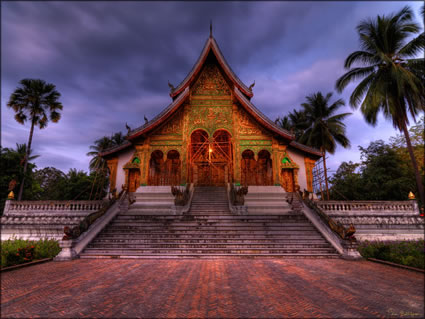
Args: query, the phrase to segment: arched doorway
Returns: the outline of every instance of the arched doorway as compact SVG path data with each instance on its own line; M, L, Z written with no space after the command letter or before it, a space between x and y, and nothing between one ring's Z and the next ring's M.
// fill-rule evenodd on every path
M258 153L257 170L257 185L273 185L273 174L272 161L270 153L266 150L262 150Z
M176 150L172 150L167 153L167 159L165 163L165 185L180 185L181 169L180 153Z
M231 180L232 172L232 151L231 136L226 130L217 130L211 138L205 130L196 130L191 135L191 143L189 149L189 165L191 180L193 182L197 185L211 185L220 186L224 185Z
M129 170L129 177L128 191L131 192L135 192L140 185L140 169L136 168L132 168L130 169Z
M244 185L256 185L256 181L257 161L256 163L254 152L251 150L246 150L242 152L241 169L241 184Z
M165 176L164 171L165 171L164 167L163 152L159 150L154 150L156 151L152 152L151 157L149 163L149 167L148 184L151 185L165 185Z
M282 168L281 173L281 180L282 186L286 192L294 192L295 190L294 173L294 169L288 168Z

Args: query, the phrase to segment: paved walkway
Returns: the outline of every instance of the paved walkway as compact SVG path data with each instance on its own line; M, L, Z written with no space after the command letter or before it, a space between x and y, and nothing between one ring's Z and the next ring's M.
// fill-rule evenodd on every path
M119 318L138 317L159 318L188 317L216 318L221 317L265 318L288 317L304 318L321 317L339 317L360 318L383 317L424 318L424 275L410 271L365 261L323 260L318 259L264 260L239 259L235 260L77 260L69 262L50 262L1 274L1 318L16 317L98 317Z

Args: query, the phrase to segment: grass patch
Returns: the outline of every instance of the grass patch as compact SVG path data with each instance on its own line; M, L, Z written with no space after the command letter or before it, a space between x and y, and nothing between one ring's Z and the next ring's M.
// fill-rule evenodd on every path
M1 241L1 268L12 266L46 258L52 258L56 256L61 250L60 246L58 241L53 239L46 239L48 238L35 241L20 239L10 239L5 241Z
M424 269L425 254L424 253L425 249L424 240L419 240L417 241L387 242L371 242L367 241L360 243L358 250L364 258L373 258L387 261L416 268Z

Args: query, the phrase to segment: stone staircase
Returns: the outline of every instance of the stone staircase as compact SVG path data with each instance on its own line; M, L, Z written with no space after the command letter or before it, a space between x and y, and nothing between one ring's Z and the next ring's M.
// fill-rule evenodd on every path
M142 202L151 196L145 195L136 196L136 201L127 212L119 214L93 241L81 254L80 258L233 258L237 257L260 258L339 258L338 253L321 235L301 212L291 210L286 201L284 207L279 211L275 206L268 214L254 209L248 215L240 216L231 214L228 207L227 195L224 187L196 187L190 211L182 216L176 216L165 212L161 214L158 210L149 215ZM254 197L256 208L260 199Z

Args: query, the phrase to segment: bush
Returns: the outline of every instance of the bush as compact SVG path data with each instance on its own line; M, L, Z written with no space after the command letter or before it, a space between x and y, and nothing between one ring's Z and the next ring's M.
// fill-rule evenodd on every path
M58 241L53 239L43 239L36 241L32 241L21 239L15 239L15 238L1 242L1 267L7 267L46 258L53 258L61 251Z
M365 258L374 258L392 262L403 265L424 269L425 257L424 250L425 252L424 240L420 240L418 241L390 242L369 242L367 241L359 245L359 253Z

